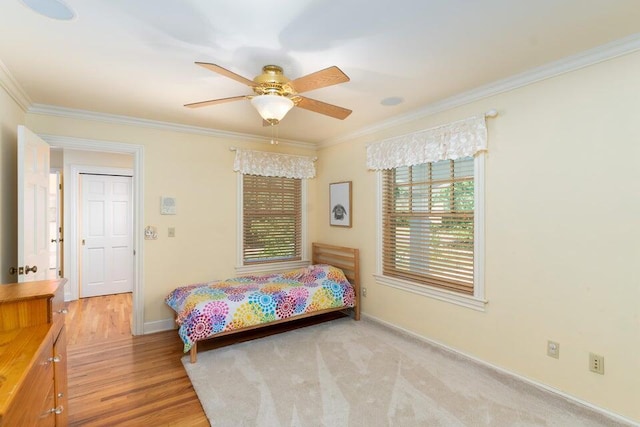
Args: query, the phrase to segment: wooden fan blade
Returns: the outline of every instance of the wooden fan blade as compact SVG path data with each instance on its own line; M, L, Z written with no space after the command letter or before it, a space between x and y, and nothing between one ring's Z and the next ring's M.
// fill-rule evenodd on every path
M294 80L288 83L292 86L296 93L301 93L316 89L350 81L349 77L345 74L336 66L333 66L307 75Z
M247 96L237 96L233 97L211 100L198 102L186 104L183 106L190 108L196 108L225 103L234 101L247 99Z
M230 71L218 65L210 63L200 62L196 62L194 63L205 68L209 70L217 73L232 79L251 87L255 87L256 83L253 81Z
M298 96L298 102L296 102L296 106L304 109L329 116L335 118L343 120L349 116L353 112L351 110L309 98Z

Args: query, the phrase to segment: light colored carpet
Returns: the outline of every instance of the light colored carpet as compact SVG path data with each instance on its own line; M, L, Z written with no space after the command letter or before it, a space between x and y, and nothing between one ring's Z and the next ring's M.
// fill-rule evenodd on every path
M407 336L370 320L355 321L345 318L260 339L199 353L197 364L190 364L186 355L183 363L212 426L296 426L563 426L607 426L624 425L588 409L449 352Z

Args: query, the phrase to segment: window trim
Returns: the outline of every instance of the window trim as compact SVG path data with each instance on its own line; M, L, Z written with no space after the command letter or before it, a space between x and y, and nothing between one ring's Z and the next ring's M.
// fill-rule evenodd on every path
M310 262L308 258L307 239L307 179L301 179L301 203L302 209L301 218L302 247L301 260L293 261L245 264L243 254L243 226L244 222L243 187L243 174L238 171L237 176L237 250L236 265L235 269L237 275L243 275L261 272L277 272L309 266Z
M383 193L382 195L383 173L382 169L376 172L376 271L374 277L377 283L398 289L480 311L484 311L488 302L485 298L484 273L485 257L485 232L484 228L485 216L485 152L480 152L474 158L474 259L474 295L467 295L423 284L418 284L412 281L386 276L382 273L383 241L382 225Z

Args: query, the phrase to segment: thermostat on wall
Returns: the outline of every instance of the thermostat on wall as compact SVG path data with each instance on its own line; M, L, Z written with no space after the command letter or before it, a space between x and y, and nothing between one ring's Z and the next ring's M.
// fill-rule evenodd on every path
M159 212L163 215L175 215L176 213L176 201L174 197L161 196L161 212Z

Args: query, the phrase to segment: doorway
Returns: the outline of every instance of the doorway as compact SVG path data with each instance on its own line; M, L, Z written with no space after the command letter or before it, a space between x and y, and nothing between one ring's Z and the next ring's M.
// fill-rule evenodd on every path
M132 195L133 217L132 225L133 231L133 280L131 329L133 335L142 335L144 331L144 304L142 259L143 261L143 242L140 236L143 236L143 187L144 146L143 145L49 135L40 135L53 149L72 150L111 154L124 154L132 156L133 160ZM77 209L64 209L63 216L64 261L63 262L64 276L68 279L70 292L65 296L65 300L75 300L79 298L78 282L80 242L78 228L73 224L78 224ZM80 174L86 167L79 165L72 165L64 170L63 207L78 206L81 198L78 193Z
M80 298L133 292L133 241L131 192L132 178L130 174L113 175L83 173L80 177L82 200L79 206L79 223L82 245L80 265Z

